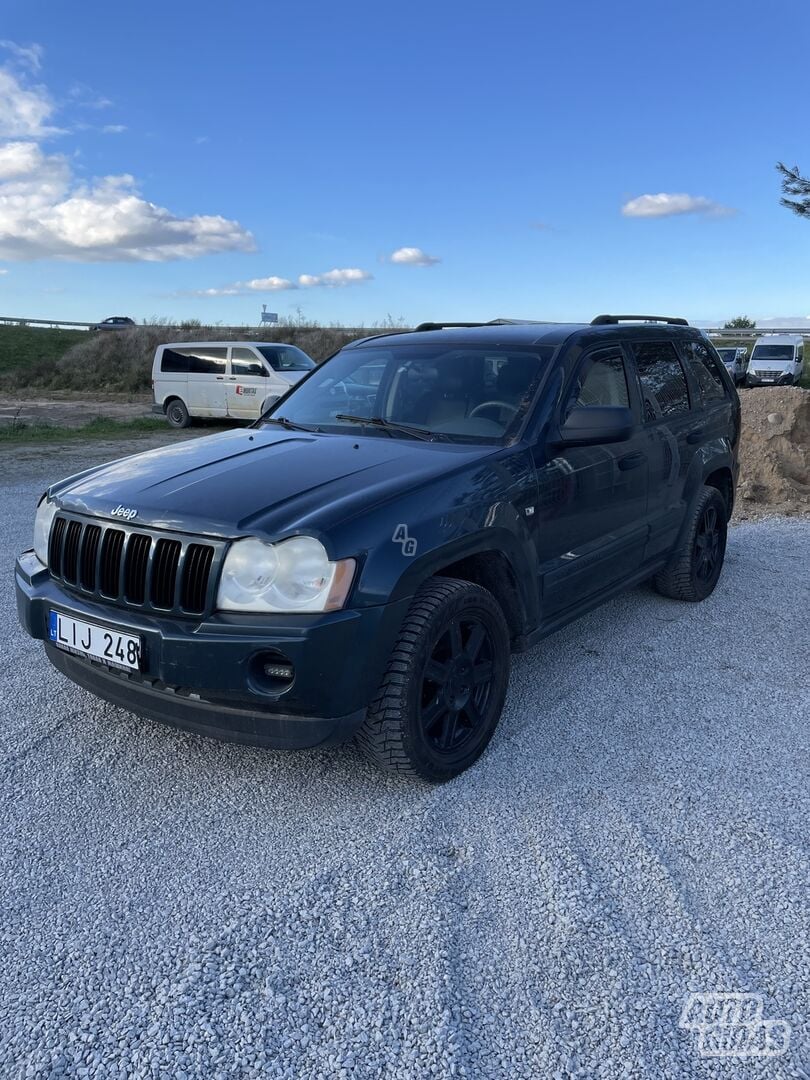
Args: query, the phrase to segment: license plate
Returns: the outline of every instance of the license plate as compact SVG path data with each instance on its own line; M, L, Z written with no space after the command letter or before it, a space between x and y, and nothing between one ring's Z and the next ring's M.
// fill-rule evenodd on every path
M94 624L78 620L51 609L49 616L49 640L58 647L80 655L93 657L111 666L139 670L141 663L142 642L139 636L128 635Z

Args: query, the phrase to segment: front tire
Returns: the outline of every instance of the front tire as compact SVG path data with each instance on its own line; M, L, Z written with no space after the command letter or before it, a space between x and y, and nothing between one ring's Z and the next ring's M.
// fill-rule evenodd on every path
M176 398L169 400L165 412L169 425L178 429L189 427L191 423L191 418L185 405L181 399Z
M704 485L692 507L686 529L680 542L669 562L654 578L654 585L658 592L667 597L692 602L702 601L712 593L721 573L726 548L728 509L724 498L718 490Z
M500 719L509 679L510 637L503 611L491 593L477 585L455 579L435 577L422 586L413 599L380 686L356 738L363 755L383 770L422 778L433 783L446 782L470 767L485 750Z

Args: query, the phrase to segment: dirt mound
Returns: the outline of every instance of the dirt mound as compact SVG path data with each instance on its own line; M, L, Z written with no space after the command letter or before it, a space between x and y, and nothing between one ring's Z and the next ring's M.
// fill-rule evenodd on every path
M742 433L740 449L740 477L736 517L745 518L774 514L794 515L810 513L810 390L793 387L747 389L740 393L742 412Z

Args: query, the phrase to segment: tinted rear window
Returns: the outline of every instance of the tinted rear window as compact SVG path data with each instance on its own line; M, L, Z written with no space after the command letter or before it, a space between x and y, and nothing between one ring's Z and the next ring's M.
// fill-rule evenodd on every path
M161 364L161 372L174 372L208 374L224 374L226 369L227 349L223 347L210 347L202 346L197 348L191 347L179 349L164 348Z
M681 347L682 353L690 364L700 386L704 400L716 400L725 398L726 394L724 383L716 362L709 349L703 344L699 342L684 342Z
M689 411L689 399L686 378L674 347L670 342L651 342L647 343L634 343L632 347L641 383L645 419L650 420Z

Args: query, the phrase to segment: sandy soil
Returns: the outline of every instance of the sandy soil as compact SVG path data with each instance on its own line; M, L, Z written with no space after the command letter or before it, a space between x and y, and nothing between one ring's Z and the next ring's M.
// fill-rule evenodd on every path
M775 515L798 515L810 513L810 390L792 387L771 387L745 390L740 393L743 425L740 453L741 467L736 516L741 519Z

